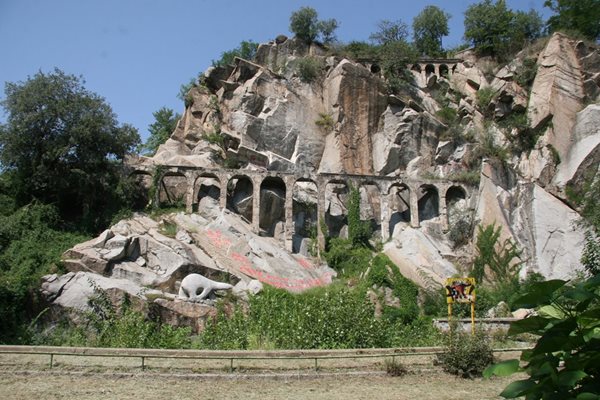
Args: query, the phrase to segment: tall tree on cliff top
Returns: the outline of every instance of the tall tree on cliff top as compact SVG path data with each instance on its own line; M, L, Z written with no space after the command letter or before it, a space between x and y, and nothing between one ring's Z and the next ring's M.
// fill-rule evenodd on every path
M443 55L442 41L442 37L449 34L448 22L451 15L436 6L426 6L413 20L413 35L415 47L420 54L435 57Z
M157 111L153 112L155 120L148 128L150 135L145 143L141 146L141 150L147 155L153 155L161 144L165 143L175 129L178 121L180 119L181 115L166 107L163 107Z
M547 23L551 31L566 29L578 31L587 37L593 40L600 40L600 0L546 0L544 6L549 8L557 14L548 19Z
M80 78L56 69L50 73L39 72L23 82L6 83L5 92L6 98L1 102L8 115L7 124L0 126L0 161L3 169L10 179L12 189L18 205L27 204L35 199L44 203L56 205L62 217L89 229L97 229L110 218L110 212L120 204L120 174L119 166L126 154L134 149L139 142L139 136L136 129L129 125L119 125L111 108L102 97L85 89Z

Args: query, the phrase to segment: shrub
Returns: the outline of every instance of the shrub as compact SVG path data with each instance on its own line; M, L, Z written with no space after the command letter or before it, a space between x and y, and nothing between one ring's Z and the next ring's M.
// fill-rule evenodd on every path
M523 88L530 89L536 76L538 67L537 64L537 60L534 58L526 58L521 65L517 68L515 72L515 76L514 81L518 84Z
M319 118L315 122L316 125L322 128L327 132L329 132L333 130L335 124L331 115L326 113L319 113Z
M477 105L483 114L487 116L491 116L490 115L489 107L493 100L495 96L495 92L493 88L489 86L478 89L476 96Z
M483 372L493 361L493 353L490 345L483 332L479 331L472 335L463 331L457 331L458 327L454 326L447 338L443 353L439 354L437 359L445 372L465 378L472 378L481 376Z
M322 60L314 57L303 57L298 60L296 64L296 68L300 78L302 82L307 83L311 83L320 75L322 67Z
M482 283L484 276L487 270L492 276L487 277L489 281L497 285L509 284L518 279L518 273L522 264L522 261L513 261L516 259L520 259L522 252L512 240L506 238L501 244L499 241L501 230L500 226L496 227L494 223L483 227L479 225L476 245L477 253L478 253L473 265L472 275L476 280L476 282Z
M399 376L403 376L408 372L406 368L403 364L399 362L394 359L385 359L384 364L386 372L388 375L397 377Z

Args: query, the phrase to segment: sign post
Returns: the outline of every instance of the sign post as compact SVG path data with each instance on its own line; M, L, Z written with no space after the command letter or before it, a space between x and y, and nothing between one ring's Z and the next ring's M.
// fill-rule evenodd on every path
M465 277L467 278L450 278L446 279L446 285L445 285L448 308L448 312L449 324L452 317L452 307L453 303L470 303L471 307L471 331L473 335L475 332L475 302L476 298L475 287L475 278Z

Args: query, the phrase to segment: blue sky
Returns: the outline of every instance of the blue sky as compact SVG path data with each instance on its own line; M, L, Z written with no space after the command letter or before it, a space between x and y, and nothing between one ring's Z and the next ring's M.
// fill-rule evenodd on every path
M104 97L118 116L119 121L130 123L138 128L143 139L147 138L147 127L153 120L152 113L164 105L182 113L184 105L176 97L180 86L203 71L224 51L234 48L243 40L267 42L281 33L291 36L288 30L290 13L303 6L311 6L317 10L321 19L336 18L340 24L337 34L340 41L367 40L381 19L402 20L410 25L413 18L427 5L437 5L451 14L449 37L444 38L444 45L448 47L462 43L464 11L472 1L340 0L321 1L273 0L173 0L169 1L133 0L0 0L0 82L2 86L0 98L4 98L3 83L22 81L39 71L48 72L57 67L68 73L84 77L86 88ZM544 0L507 0L509 8L527 10L534 7L546 19L550 12L543 7ZM0 122L7 117L0 111Z

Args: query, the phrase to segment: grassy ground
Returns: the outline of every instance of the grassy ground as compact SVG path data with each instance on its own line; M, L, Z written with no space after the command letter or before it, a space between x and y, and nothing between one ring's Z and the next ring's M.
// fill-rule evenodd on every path
M498 393L512 380L507 378L487 380L464 380L439 372L422 373L416 374L410 373L402 377L376 376L360 377L356 376L328 377L306 379L288 378L284 379L202 378L129 375L125 376L42 374L23 375L3 371L0 375L0 398L5 399L91 399L145 399L217 399L221 400L236 399L330 399L334 400L365 399L421 399L452 400L464 398L491 399L499 399Z

